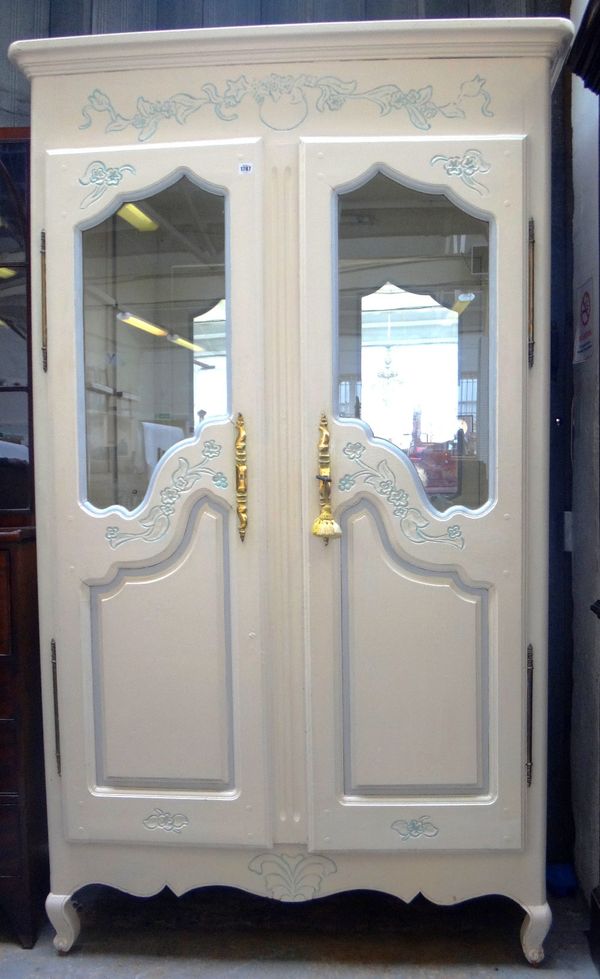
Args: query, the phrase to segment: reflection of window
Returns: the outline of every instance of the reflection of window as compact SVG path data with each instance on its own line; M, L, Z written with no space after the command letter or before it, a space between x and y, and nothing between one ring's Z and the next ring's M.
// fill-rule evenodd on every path
M489 437L489 392L488 269L472 263L474 251L487 255L489 232L488 223L465 213L441 194L413 191L379 172L362 186L338 196L338 356L337 371L338 417L360 417L377 437L387 439L410 457L433 505L442 511L456 504L474 508L481 506L488 497Z
M228 414L226 285L225 280L225 198L222 193L209 191L184 178L149 198L119 205L114 214L96 226L83 232L84 326L87 458L87 499L101 509L117 503L131 510L142 502L156 464L174 444L192 435L204 421Z
M429 296L416 295L388 283L373 294L362 298L361 334L362 416L376 433L408 452L417 439L430 443L451 441L457 433L458 315L442 306Z
M194 410L198 424L209 418L225 416L228 410L227 397L227 357L226 302L224 298L205 313L194 316L193 323L194 343L202 349L194 358Z
M359 418L361 409L362 384L354 377L340 378L339 383L338 413L340 417L350 417Z

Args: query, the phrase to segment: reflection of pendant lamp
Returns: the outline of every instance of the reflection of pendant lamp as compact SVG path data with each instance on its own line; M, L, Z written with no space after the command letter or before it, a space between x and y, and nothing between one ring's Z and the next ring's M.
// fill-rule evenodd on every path
M395 379L398 375L396 371L390 369L392 361L391 350L391 313L388 309L387 314L387 340L385 360L384 361L385 365L384 369L377 372L377 376L382 379L388 381Z
M388 381L394 380L398 377L398 373L395 371L390 369L392 361L391 352L391 346L386 347L385 365L384 369L378 371L377 376L382 379Z

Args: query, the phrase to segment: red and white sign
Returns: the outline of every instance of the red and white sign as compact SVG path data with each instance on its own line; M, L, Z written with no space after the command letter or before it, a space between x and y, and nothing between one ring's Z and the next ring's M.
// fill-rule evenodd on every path
M593 352L593 327L594 321L593 280L589 279L577 289L575 299L574 346L573 363L580 363L590 358Z

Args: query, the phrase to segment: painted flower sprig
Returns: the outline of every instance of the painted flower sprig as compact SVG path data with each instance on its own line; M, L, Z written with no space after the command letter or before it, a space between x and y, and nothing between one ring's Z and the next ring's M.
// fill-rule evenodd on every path
M478 75L461 83L455 97L445 102L435 99L433 86L428 84L418 88L404 88L393 82L360 92L357 80L345 80L332 75L286 74L271 73L265 77L249 78L244 74L226 81L221 90L213 82L206 82L197 95L180 91L164 99L154 99L138 96L132 115L125 115L115 109L109 96L100 89L93 89L81 111L84 119L80 129L91 127L94 113L105 113L109 116L104 132L113 133L130 128L137 132L138 142L150 140L164 120L173 120L180 125L186 124L190 115L208 106L217 118L225 122L232 122L238 118L237 110L244 101L251 100L256 104L262 123L276 130L290 130L301 124L309 112L311 101L319 113L341 111L349 101L372 102L382 116L398 111L403 112L412 126L423 131L430 130L435 117L466 118L468 102L479 103L481 114L487 117L495 115L490 108L491 96L486 87L486 79ZM271 111L276 105L284 109L281 114L274 115Z
M177 469L172 473L170 484L160 491L160 503L151 509L146 520L140 521L140 525L145 531L141 533L127 533L114 526L108 527L105 533L105 538L113 549L123 544L134 539L153 542L163 537L169 529L171 518L174 514L180 498L191 490L196 483L205 476L209 476L214 487L225 490L228 486L228 480L223 472L215 471L205 464L208 460L215 459L220 455L222 448L214 439L206 441L202 447L202 460L192 468L185 457L179 457Z
M383 459L374 467L365 462L362 458L367 446L359 442L348 442L342 451L347 458L358 466L358 470L343 474L338 483L338 489L342 492L348 492L361 480L374 488L379 495L383 497L392 508L394 515L399 518L401 531L407 539L416 544L431 542L448 544L462 550L466 544L459 524L448 526L443 534L436 534L426 531L431 522L418 508L411 506L408 493L397 485L396 478L387 461Z

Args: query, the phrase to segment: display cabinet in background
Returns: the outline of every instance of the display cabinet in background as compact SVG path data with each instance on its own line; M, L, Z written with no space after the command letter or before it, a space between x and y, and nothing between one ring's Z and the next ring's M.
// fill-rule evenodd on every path
M42 894L47 878L47 841L42 741L36 558L33 494L29 324L29 256L27 211L29 170L29 131L0 130L0 905L24 946L32 946L41 920Z
M11 55L32 80L32 240L48 259L34 287L35 363L42 651L52 881L47 906L62 951L74 944L80 925L70 897L85 883L104 883L141 895L218 883L293 902L360 887L451 904L488 893L508 895L525 909L522 946L529 961L540 962L551 917L545 894L545 838L549 297L549 94L572 34L568 21L540 19L383 22L245 28L16 42Z
M29 251L27 210L29 198L29 134L27 130L0 130L0 417L0 527L33 525L33 488L29 324Z

